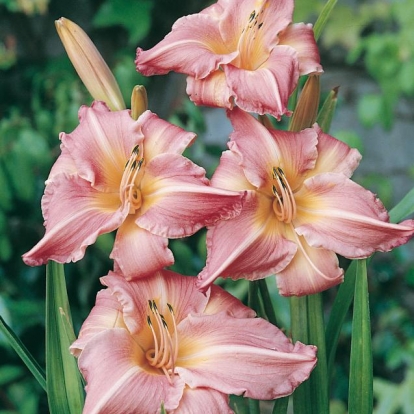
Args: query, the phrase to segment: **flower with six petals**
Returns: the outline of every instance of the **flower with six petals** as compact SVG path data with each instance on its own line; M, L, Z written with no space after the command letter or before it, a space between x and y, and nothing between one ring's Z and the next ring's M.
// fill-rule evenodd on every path
M81 328L78 340L72 344L71 351L78 358L78 365L86 380L86 399L83 414L115 412L119 414L138 412L145 414L159 412L162 403L167 413L197 413L203 407L202 414L231 413L228 403L228 394L235 394L258 399L273 399L291 394L300 383L307 379L316 363L316 347L298 342L294 345L277 327L260 318L255 318L254 312L224 290L214 285L203 294L196 289L196 278L183 276L164 269L148 277L129 281L113 272L100 280L108 287L98 293L95 306Z
M203 169L181 155L184 150L194 139L194 135L159 118L148 110L135 121L127 110L111 112L103 102L94 102L91 108L83 107L79 111L80 125L70 134L62 133L60 137L62 153L52 168L42 201L42 209L45 220L46 233L40 242L23 256L25 263L31 265L39 265L51 260L62 263L81 259L87 246L94 243L98 235L118 229L111 256L115 261L115 268L121 271L127 278L143 276L173 263L173 254L167 247L168 239L189 236L204 226L212 224L218 220L232 217L240 211L243 196L235 192L217 189L210 186Z
M303 23L291 24L294 5L292 0L221 0L197 14L183 17L176 21L170 33L159 43L147 52L138 47L136 61L137 70L145 75L164 74L171 71L187 74L187 93L195 104L231 108L235 102L243 110L261 114L268 113L279 119L284 114L290 114L287 108L288 99L296 86L300 75L322 72L317 46L314 37L312 26Z
M282 295L305 295L322 291L341 282L343 278L343 271L338 265L337 253L348 258L366 258L375 251L387 251L406 242L414 235L414 220L407 220L399 224L390 224L387 212L380 201L370 192L349 179L361 159L359 152L325 133L317 125L299 132L290 132L268 129L252 116L236 108L228 113L234 129L229 145L230 151L224 152L211 182L216 187L248 192L241 214L234 219L220 223L209 229L207 235L207 264L199 275L199 287L204 289L219 276L255 280L276 273L278 286Z

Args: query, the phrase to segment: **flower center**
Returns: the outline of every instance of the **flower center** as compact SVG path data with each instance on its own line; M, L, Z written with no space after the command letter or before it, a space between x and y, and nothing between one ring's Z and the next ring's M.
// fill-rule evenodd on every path
M138 175L144 162L143 157L139 158L140 152L139 145L136 145L133 149L130 158L126 161L125 167L120 186L120 196L122 204L126 202L130 203L129 214L133 214L141 207L142 201L141 193L139 185Z
M167 303L168 309L171 315L172 325L173 331L171 336L166 320L163 315L159 313L155 300L148 300L149 309L149 313L147 317L147 322L153 336L153 347L147 350L146 355L147 360L150 365L156 368L161 369L171 383L173 382L175 363L177 359L178 351L178 340L176 332L176 323L173 309L171 305Z
M280 167L273 167L272 172L273 183L272 184L272 192L276 199L273 202L273 209L275 213L277 218L281 221L286 223L290 223L295 218L296 214L296 204L295 200L294 195L283 171Z
M239 64L241 68L248 70L254 70L262 64L262 60L266 58L262 55L261 50L259 31L260 31L264 23L264 12L268 5L268 0L257 0L254 9L247 18L246 26L243 29L239 41L238 49L240 53L240 59Z

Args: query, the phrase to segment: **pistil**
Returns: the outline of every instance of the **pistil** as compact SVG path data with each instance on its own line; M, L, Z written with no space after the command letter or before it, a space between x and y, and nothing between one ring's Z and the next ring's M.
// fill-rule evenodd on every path
M283 171L280 167L273 167L272 172L273 183L272 186L272 192L276 199L273 202L273 209L276 215L279 220L286 223L290 223L295 218L297 209L296 208L296 204L293 192L289 184Z

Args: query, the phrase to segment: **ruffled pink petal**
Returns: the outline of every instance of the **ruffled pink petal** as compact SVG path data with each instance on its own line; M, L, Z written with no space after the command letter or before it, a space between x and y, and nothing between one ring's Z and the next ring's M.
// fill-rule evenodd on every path
M291 113L287 107L289 97L295 88L299 77L299 73L298 64L295 51L291 48L286 46L280 46L273 49L266 61L259 67L254 70L245 70L232 65L224 65L223 69L226 75L227 84L230 89L231 94L235 96L235 102L239 107L245 111L263 114L267 113L272 115L279 120L283 114L290 115Z
M288 266L276 275L277 285L282 296L300 296L312 294L324 291L342 282L343 280L343 271L338 264L338 259L335 253L329 250L319 248L317 249L309 246L303 238L298 236L293 236L297 240L298 249L296 254Z
M144 51L138 47L135 61L137 70L146 76L169 73L169 71L173 71L190 75L198 79L204 78L214 71L218 69L220 65L229 63L237 56L238 52L234 50L228 50L228 44L222 40L217 19L208 14L204 13L187 16L178 19L173 26L171 32L160 42L148 51Z
M136 221L139 226L153 233L164 237L173 238L188 236L205 226L212 225L217 221L232 218L240 212L244 195L236 192L210 187L205 176L205 171L186 158L176 154L162 154L153 159L146 167L145 174L141 183L143 202L141 209L141 214Z
M251 190L255 190L255 188L246 178L240 163L241 157L233 151L223 151L220 161L211 179L211 185L214 187L238 191Z
M187 87L186 91L192 101L197 105L201 105L213 107L221 107L231 109L233 108L233 99L227 83L226 74L221 70L213 72L203 79L197 79L191 76L187 76Z
M66 148L63 143L60 145L61 153L52 167L46 182L47 183L53 179L57 175L61 173L68 175L77 174L77 168L74 160L70 154L67 148ZM66 134L62 133L60 135L60 139Z
M96 188L104 190L118 191L126 161L130 158L131 152L135 145L142 143L143 137L140 131L139 124L133 120L127 110L111 112L103 102L94 102L90 108L83 105L79 111L80 124L71 134L61 134L61 140L71 155L77 167L78 173L81 177L88 181Z
M115 261L115 269L122 273L127 280L130 280L147 276L162 268L172 265L175 261L172 253L168 247L168 239L151 233L144 229L139 227L135 222L136 218L134 215L129 215L125 221L120 227L117 232L113 249L109 257Z
M218 3L224 11L220 17L220 30L225 41L235 47L241 35L254 37L253 43L255 47L259 48L264 52L269 51L275 44L277 40L277 35L281 30L285 29L292 20L293 8L293 1L289 0L281 1L273 1L259 2L255 0L246 0L242 1L232 0L219 0Z
M192 414L200 412L200 408L202 407L202 414L231 414L235 413L229 407L229 396L209 388L199 388L193 389L186 387L182 396L179 407L170 413L173 414Z
M320 58L318 48L315 41L313 29L311 24L297 23L289 26L282 32L279 35L279 45L287 45L293 48L297 52L299 63L300 76L312 73L322 73L323 71L322 67L320 64Z
M119 227L129 212L120 209L119 194L101 193L92 188L88 182L75 175L67 176L61 173L52 180L46 187L42 202L44 212L46 212L45 221L46 233L39 243L28 252L23 255L24 262L31 266L37 266L46 263L49 259L61 263L80 260L83 256L87 246L94 243L97 237L101 234L109 232Z
M269 130L252 116L235 108L228 115L232 123L234 131L231 135L230 149L239 155L246 178L257 188L267 188L271 194L272 182L272 167L279 167L283 169L285 175L293 190L295 189L296 183L303 181L304 174L315 166L317 155L317 132L310 128L297 133L275 130Z
M209 292L205 295L199 292L195 286L196 278L188 276L183 276L168 270L163 270L153 274L152 276L128 282L125 278L112 272L108 276L101 278L101 282L105 285L109 287L123 307L123 314L126 325L131 333L136 334L140 332L145 326L147 329L148 300L155 300L160 313L164 315L168 321L169 309L168 311L167 302L172 306L177 323L178 323L190 313L202 313L207 305L209 298Z
M105 330L113 328L126 328L123 318L122 311L122 307L120 303L108 288L98 292L95 305L81 327L77 340L71 345L70 350L74 356L78 357L83 349L92 337Z
M191 315L178 326L180 345L180 352L178 357L176 371L179 375L191 388L200 387L207 387L215 389L223 393L241 395L257 399L273 399L291 394L298 385L308 378L316 363L316 347L303 345L299 341L294 346L290 341L280 330L263 319L255 318L240 319L234 318L223 312L212 316L204 316Z
M209 315L216 314L222 312L228 312L232 316L238 318L253 318L257 315L252 309L242 304L242 302L220 287L213 284L210 289L210 298L206 308L202 314Z
M414 235L414 220L405 221L398 225L389 223L388 214L380 201L376 198L374 194L348 179L343 174L326 173L311 178L305 181L303 187L296 197L298 205L298 214L294 222L296 232L304 237L311 246L319 248L326 248L349 258L362 258L367 257L375 251L386 251L405 243Z
M138 118L138 123L145 138L144 141L144 158L147 164L156 156L163 153L169 153L180 154L195 140L195 134L184 130L166 121L161 119L155 114L150 111L147 111Z
M230 277L234 279L245 278L249 280L256 280L282 270L290 262L296 251L296 244L281 236L284 225L278 222L272 211L272 202L262 195L249 191L240 215L230 220L221 222L207 231L207 261L205 267L198 276L198 285L200 289L204 290L219 277Z
M350 177L358 166L362 157L358 150L350 147L344 143L323 132L317 124L312 127L318 132L318 143L317 147L318 155L314 169L308 173L308 177L327 172L342 173L348 177Z
M154 413L160 412L161 402L167 411L177 408L183 393L185 383L177 377L171 385L164 374L158 374L154 371L146 371L146 361L144 353L127 330L118 328L104 331L92 338L85 347L78 360L79 367L87 383L85 404L83 414L113 413L122 414L128 414L141 412Z

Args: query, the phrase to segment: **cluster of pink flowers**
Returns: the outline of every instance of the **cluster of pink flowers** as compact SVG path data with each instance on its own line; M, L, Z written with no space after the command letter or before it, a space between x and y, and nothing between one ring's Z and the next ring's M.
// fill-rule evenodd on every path
M286 104L302 75L323 73L311 24L292 24L293 0L221 0L199 13L178 19L169 35L149 51L137 50L136 69L146 76L174 71L187 74L187 93L195 104L225 108L234 130L211 181L206 178L205 171L181 154L196 137L147 110L134 120L128 110L111 110L101 100L79 110L80 124L71 134L61 133L61 153L50 173L41 205L47 231L41 241L22 257L27 265L40 265L52 260L62 263L79 260L100 234L117 230L113 249L114 271L100 280L107 287L98 293L96 303L71 349L87 382L84 413L156 413L163 407L169 413L195 413L224 413L231 412L227 395L235 394L258 399L273 399L291 394L310 374L316 363L316 347L292 342L279 330L213 283L218 277L255 280L275 274L280 293L285 296L314 294L338 284L344 279L336 254L351 258L364 258L376 251L387 251L407 241L414 233L413 220L391 225L386 211L376 196L349 179L361 159L360 153L322 131L318 125L296 132L268 128L249 112L271 115L279 120L282 115L291 115ZM167 240L189 236L207 226L207 264L197 278L183 276L164 269L175 262Z

